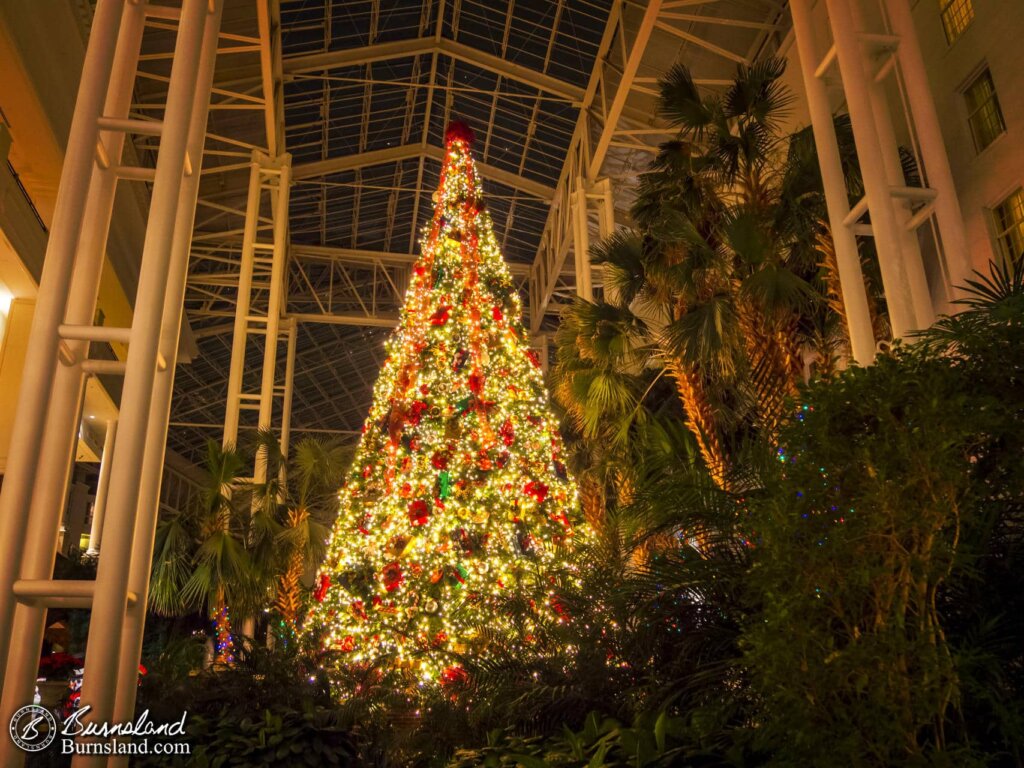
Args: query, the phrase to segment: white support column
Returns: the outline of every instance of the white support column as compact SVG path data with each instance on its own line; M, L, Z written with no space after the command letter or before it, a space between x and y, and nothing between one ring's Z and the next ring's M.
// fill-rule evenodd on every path
M936 191L935 215L941 239L949 300L959 298L958 288L964 285L972 272L962 214L937 114L908 0L889 0L886 4L893 31L900 38L897 53L905 92L912 116L925 173L927 186Z
M106 430L94 504L89 546L87 554L95 556L99 554L101 541L103 521L105 515L106 501L108 493L117 425L117 420L106 421Z
M910 285L903 261L901 232L893 210L883 151L877 131L861 44L849 0L826 0L834 38L835 51L843 81L865 192L865 196L876 246L893 334L897 338L904 337L917 326Z
M615 217L615 205L614 194L611 179L607 177L602 177L596 181L594 185L595 194L599 200L599 234L602 239L609 237L614 233L616 228Z
M883 63L876 71L873 57L869 55L870 43L865 46L866 38L862 43L861 48L866 70L874 75L866 81L870 95L876 131L882 151L889 188L889 197L900 238L900 250L910 290L915 321L915 328L926 328L934 322L935 314L921 253L917 229L912 224L914 199L893 193L906 187L907 181L904 176L899 146L884 85L887 74L893 70L891 65L893 53L888 50L892 43L882 47ZM850 6L856 29L863 36L868 29L864 12L859 0L851 0Z
M803 78L822 178L828 214L830 221L853 359L863 366L873 362L875 357L875 342L856 238L850 228L843 223L850 212L847 193L833 120L825 84L816 74L816 67L820 57L814 36L809 0L791 0L790 5Z
M273 426L273 406L277 391L275 385L286 270L291 161L290 155L285 154L261 170L260 177L267 176L272 195L273 241L269 245L271 254L269 258L255 257L255 263L270 266L270 281L265 316L257 318L263 323L264 351L259 394L258 430L266 432ZM254 458L253 484L261 485L267 482L267 449L261 445ZM250 639L255 637L255 617L247 616L242 621L241 634ZM253 312L251 299L247 297L246 304L249 313ZM257 317L250 314L246 317L247 322L256 321ZM253 497L254 512L259 499ZM243 334L243 350L245 335L249 332L247 327Z
M235 447L237 442L249 312L257 230L259 219L261 194L260 156L254 149L252 158L242 247L239 282L236 298L236 306L232 339L232 352L230 358L224 429L222 444L224 448Z
M162 346L166 291L175 284L170 272L172 239L183 222L192 223L195 199L186 205L180 191L192 177L197 185L202 142L187 141L195 104L208 105L213 59L204 78L198 64L201 47L215 56L220 0L185 0L179 18L164 120L135 120L129 114L146 14L165 15L147 4L100 0L95 13L49 243L18 408L7 477L0 498L0 548L5 554L0 567L0 658L5 662L0 720L30 699L47 606L92 608L83 699L99 720L110 720L117 679L120 640L128 630L127 607L145 605L145 586L133 590L128 568L134 554L143 559L147 580L152 542L143 554L133 550L134 539L147 521L138 514L144 447L158 429L148 417L159 375L174 365L174 351ZM64 488L73 462L85 377L101 370L125 377L120 434L103 458L109 465L107 500L98 524L104 551L95 583L73 583L51 579ZM124 329L92 325L116 182L151 177L153 189L132 326ZM119 165L127 133L158 137L156 174ZM127 361L100 361L87 358L92 340L128 344ZM0 765L21 766L24 755L5 738L0 741ZM75 767L107 763L103 755L75 758ZM182 303L179 295L173 333L180 329ZM138 678L133 667L130 679L133 688Z
M237 293L226 403L223 445L237 447L240 416L242 408L259 408L258 427L269 430L273 424L273 402L278 390L274 387L286 284L289 197L291 178L291 157L287 154L272 159L255 150L253 154L242 246L239 281ZM246 350L249 334L264 335L265 345L258 392L244 392ZM272 241L260 240L259 235L263 205L263 192L270 190L270 204L273 232ZM266 277L269 266L269 283L265 301L254 304L253 288L254 276ZM258 483L266 479L265 455L261 450L256 457L254 481Z
M258 427L261 431L270 430L272 423L279 336L283 303L287 254L288 221L290 182L290 155L285 154L279 163L273 205L273 235L270 285L265 323L265 335L264 354L259 401ZM254 482L260 484L266 482L267 468L266 450L261 447L255 458Z
M0 720L8 722L13 711L31 700L46 611L46 599L19 602L15 587L39 586L51 578L60 521L77 433L84 381L82 360L95 333L61 333L62 323L74 326L91 324L113 198L115 178L110 168L96 162L98 150L119 156L124 133L101 131L103 117L127 117L144 16L140 6L125 7L123 0L100 0L96 7L66 153L16 409L9 458L0 499L0 631L0 675L3 679ZM0 765L22 766L25 755L8 739L0 739Z
M587 185L585 179L581 176L577 176L575 182L575 187L572 198L573 236L573 249L575 261L576 294L588 302L593 300L592 274L589 253L588 206L587 197Z
M166 368L166 359L161 360L162 329L176 224L180 216L193 217L194 211L179 211L180 192L186 177L190 132L204 34L208 28L208 16L221 6L208 0L183 0L177 32L155 174L126 365L119 430L114 452L115 469L110 486L105 541L108 556L100 558L93 600L81 704L90 706L93 721L112 721L128 605L146 600L146 594L129 594L129 583L148 432L158 368ZM106 757L98 755L76 755L72 762L73 768L105 765Z
M288 458L290 448L290 442L292 407L293 400L295 360L298 329L298 321L294 319L288 320L285 376L281 420L281 436L280 441L282 457Z
M921 253L917 230L911 224L913 217L912 202L910 198L897 196L891 193L889 197L900 237L900 249L909 285L916 328L927 328L935 321L935 314ZM885 170L890 190L905 188L906 184L891 116L885 93L878 82L873 79L870 86L871 96L877 131L885 162Z
M171 246L171 254L161 326L159 348L166 362L165 368L157 371L147 422L145 449L128 581L129 593L148 596L155 534L159 513L159 505L175 372L184 310L184 300L196 204L200 184L203 153L223 3L218 2L206 17L188 135L188 154L194 159L192 173L184 179L179 192L178 209ZM114 706L114 721L123 722L133 720L147 607L147 599L138 599L128 607L118 660L118 668ZM109 765L127 767L128 757L113 757Z
M39 652L35 633L18 632L12 675L7 675L16 601L13 588L26 566L35 571L47 558L32 562L25 551L33 488L40 465L40 456L60 340L56 331L65 318L85 212L89 204L95 148L99 133L99 125L115 59L123 3L118 0L98 0L93 18L93 32L86 54L81 83L50 232L22 380L15 409L11 445L0 496L0 624L0 677L3 681L3 700L0 706L0 720L8 723L12 712L31 699L30 679L20 665L28 663L34 676ZM0 765L21 765L25 756L15 749L9 738L0 739ZM61 508L51 509L46 521L52 534L51 549L56 550L56 534ZM54 468L53 481L68 474Z

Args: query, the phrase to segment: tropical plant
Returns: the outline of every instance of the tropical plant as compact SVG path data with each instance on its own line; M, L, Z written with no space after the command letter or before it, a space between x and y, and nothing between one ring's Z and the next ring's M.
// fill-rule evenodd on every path
M671 386L650 356L652 350L643 335L645 329L637 318L605 303L577 302L564 311L556 336L557 346L556 362L549 373L553 397L563 414L563 434L570 451L580 487L583 510L590 525L600 525L609 506L628 504L645 478L645 458L649 452L671 453L676 460L696 450L682 426L681 414L672 397Z
M332 700L325 677L305 658L295 653L294 647L267 649L249 645L238 649L234 665L183 675L174 659L158 659L142 684L137 707L140 713L148 708L152 720L170 722L180 719L183 710L188 712L184 739L192 747L188 756L172 757L167 755L137 758L140 766L338 766L355 765L358 745L350 724L343 723L343 713Z
M329 525L336 510L336 493L349 452L335 443L306 437L298 442L288 460L283 457L276 437L268 431L258 434L252 451L265 469L265 480L257 484L241 476L248 462L242 453L208 442L201 504L163 516L158 524L150 596L151 607L158 615L177 616L200 610L213 619L217 635L219 661L227 661L234 651L229 608L235 615L256 616L270 605L279 614L287 633L293 631L303 604L303 578L310 575L322 558Z
M775 472L762 473L762 490L748 502L750 538L758 543L750 581L762 603L744 631L747 668L764 705L757 739L774 753L774 764L882 766L930 764L1016 764L1021 753L1022 694L1020 605L1024 476L1019 463L1024 422L1024 282L1009 266L970 282L962 313L942 320L912 348L900 348L868 369L852 368L831 382L814 384L802 393L803 405L780 435Z
M157 615L178 616L200 610L215 623L218 646L218 662L226 662L231 658L234 648L229 607L250 616L259 602L259 578L257 569L246 547L246 533L249 522L247 510L241 510L237 500L241 473L245 465L244 457L233 449L223 448L212 440L208 442L200 499L197 504L162 516L157 526L149 601L152 609Z
M264 573L269 576L272 608L277 612L288 634L295 631L303 609L304 579L310 580L313 572L323 559L331 524L337 512L337 495L344 471L351 457L351 451L335 441L306 437L297 442L287 458L283 456L276 435L267 430L257 436L257 452L265 463L267 481L251 487L255 520L260 520L252 545L259 550L258 561L264 564Z
M632 212L636 229L619 231L591 249L591 260L604 266L605 315L617 314L616 326L634 328L632 333L672 378L705 465L720 482L727 471L728 457L755 433L775 434L784 415L785 400L805 378L805 362L814 359L817 374L833 374L848 347L835 263L816 155L810 129L788 136L780 130L791 98L781 83L784 62L769 58L739 69L731 86L722 94L703 96L686 66L675 65L661 80L660 112L679 132L662 146L650 170L641 175ZM835 122L841 158L851 194L856 196L860 183L849 120L839 116ZM883 302L870 291L878 336L885 334ZM864 263L869 290L877 268L866 253Z

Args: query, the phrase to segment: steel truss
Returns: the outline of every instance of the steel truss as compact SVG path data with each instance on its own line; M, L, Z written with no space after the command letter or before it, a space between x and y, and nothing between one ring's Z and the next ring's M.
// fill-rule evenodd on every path
M739 9L721 8L718 15L701 12L718 6L710 0L649 0L644 3L614 0L576 126L531 271L529 308L531 331L539 333L553 311L563 305L554 299L575 294L591 301L595 287L588 254L592 234L604 238L616 228L615 181L609 162L611 151L654 153L658 142L669 138L669 133L654 119L652 107L657 77L644 75L645 59L659 34L658 50L665 51L666 39L680 41L732 66L749 62L767 36L779 30L778 23L762 20L780 15L775 3L764 2L757 18L738 17ZM707 29L738 29L751 33L730 44L711 42ZM697 76L695 83L707 87L725 86L730 80ZM637 96L646 97L646 109L636 106ZM660 57L654 71L665 69L666 59Z
M257 151L253 155L241 253L240 271L237 275L232 342L224 425L223 443L225 447L236 447L238 440L240 411L253 409L258 411L257 427L263 432L272 428L275 397L282 397L279 438L282 454L286 456L290 437L290 421L296 338L296 322L284 320L289 198L291 181L291 157L286 154L273 160ZM263 338L263 352L258 391L245 393L244 384L247 338L255 333ZM262 205L265 194L268 198L272 236L269 240L259 237ZM275 385L279 345L282 341L287 344L285 377L283 386ZM254 482L263 483L266 479L266 451L262 449L256 455ZM254 289L256 283L263 283L258 294Z

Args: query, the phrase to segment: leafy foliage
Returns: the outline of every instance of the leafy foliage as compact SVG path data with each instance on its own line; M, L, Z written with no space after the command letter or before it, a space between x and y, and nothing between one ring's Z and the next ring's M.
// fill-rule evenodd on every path
M138 765L254 768L258 766L357 766L358 741L331 700L326 679L300 655L288 650L271 651L250 646L241 648L234 665L183 676L172 658L160 658L144 680L138 708L150 708L153 721L176 721L184 710L188 712L185 740L192 746L190 756L171 757L164 755L136 759Z
M1022 625L1019 616L1020 576L1008 571L1021 563L1021 507L1024 478L1019 462L1024 414L1022 283L1008 268L997 268L991 277L974 280L962 314L942 320L915 348L900 349L868 369L851 369L831 383L813 385L803 393L804 406L782 434L776 471L767 475L762 497L752 500L750 526L759 551L750 577L763 606L745 630L746 664L765 705L759 739L773 747L776 765L814 760L816 765L991 764L996 758L1019 759L1022 704L1020 678Z

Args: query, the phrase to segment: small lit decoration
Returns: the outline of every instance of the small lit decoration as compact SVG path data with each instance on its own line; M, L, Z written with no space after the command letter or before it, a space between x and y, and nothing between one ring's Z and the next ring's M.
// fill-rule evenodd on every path
M230 630L230 619L227 606L223 606L216 613L213 621L215 650L214 660L216 664L230 664L234 662L234 642Z
M415 682L451 685L463 681L466 673L451 660L460 654L487 652L475 634L480 626L515 637L535 630L534 621L504 615L495 603L535 579L579 533L577 488L566 468L562 441L549 402L538 357L529 348L520 299L501 256L470 149L474 135L467 125L455 122L446 131L446 149L433 218L425 230L398 327L386 345L387 355L352 468L340 495L340 509L304 632L322 631L325 649L338 652L346 665L388 665L408 671ZM568 620L557 601L537 606L552 619Z

